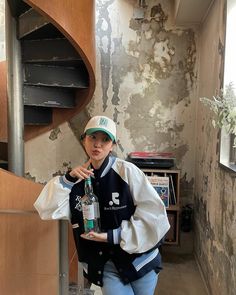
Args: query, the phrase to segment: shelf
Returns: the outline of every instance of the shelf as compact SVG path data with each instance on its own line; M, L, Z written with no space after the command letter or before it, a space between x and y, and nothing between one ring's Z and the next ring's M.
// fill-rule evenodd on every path
M169 245L179 245L179 235L180 201L180 194L179 190L180 184L180 170L176 169L156 169L144 168L140 170L142 170L147 176L152 184L159 194L163 201L167 206L168 202L169 202L169 206L166 208L167 214L170 224L170 228L166 235L164 244ZM165 191L162 194L162 190ZM160 192L162 195L161 197Z
M168 211L180 211L180 206L178 205L171 205L165 209Z

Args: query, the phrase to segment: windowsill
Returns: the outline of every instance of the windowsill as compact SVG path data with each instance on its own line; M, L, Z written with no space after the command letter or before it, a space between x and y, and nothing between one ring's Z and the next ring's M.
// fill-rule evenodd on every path
M232 178L233 177L236 177L236 164L228 163L222 163L220 162L219 164L221 168L227 171L227 172L231 173Z

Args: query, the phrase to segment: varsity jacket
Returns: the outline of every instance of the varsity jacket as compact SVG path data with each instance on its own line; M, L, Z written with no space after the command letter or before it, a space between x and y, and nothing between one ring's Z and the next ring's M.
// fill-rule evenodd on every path
M57 191L69 193L69 198L72 228L79 261L83 264L85 277L91 282L99 286L103 286L103 272L105 263L110 260L114 263L124 284L128 283L142 277L150 271L154 270L158 273L161 269L161 258L158 247L158 244L170 228L164 204L159 196L142 171L131 163L109 155L104 161L100 169L94 171L94 176L92 179L93 190L99 201L101 224L102 231L108 233L108 242L98 242L81 238L81 234L84 232L82 208L81 207L81 199L84 195L84 180L78 180L70 176L69 173L60 177L56 177L54 181L50 183L51 188L44 191L53 195L57 193Z

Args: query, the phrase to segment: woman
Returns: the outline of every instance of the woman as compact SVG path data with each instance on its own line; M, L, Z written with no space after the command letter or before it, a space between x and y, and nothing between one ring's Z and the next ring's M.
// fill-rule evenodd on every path
M40 196L51 194L52 198L57 194L69 194L71 220L75 242L79 259L84 268L84 275L90 282L102 287L103 295L153 295L157 284L158 274L161 269L161 258L158 248L158 244L169 229L169 224L164 204L142 171L133 164L115 157L111 155L116 139L116 126L113 120L104 116L95 116L89 120L81 137L82 143L89 159L86 163L75 168L63 176L55 178L47 184ZM83 216L79 203L84 195L84 182L90 176L92 180L93 190L99 201L102 233L92 232L84 235Z

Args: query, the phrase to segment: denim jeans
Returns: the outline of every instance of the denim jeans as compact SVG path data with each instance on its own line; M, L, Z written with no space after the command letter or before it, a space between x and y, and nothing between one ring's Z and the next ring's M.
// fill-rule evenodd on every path
M128 284L124 285L120 278L118 271L116 269L115 265L110 261L108 261L105 265L103 277L103 284L102 291L103 295L153 295L155 291L156 283L157 285L158 275L155 271L151 271L141 278Z

